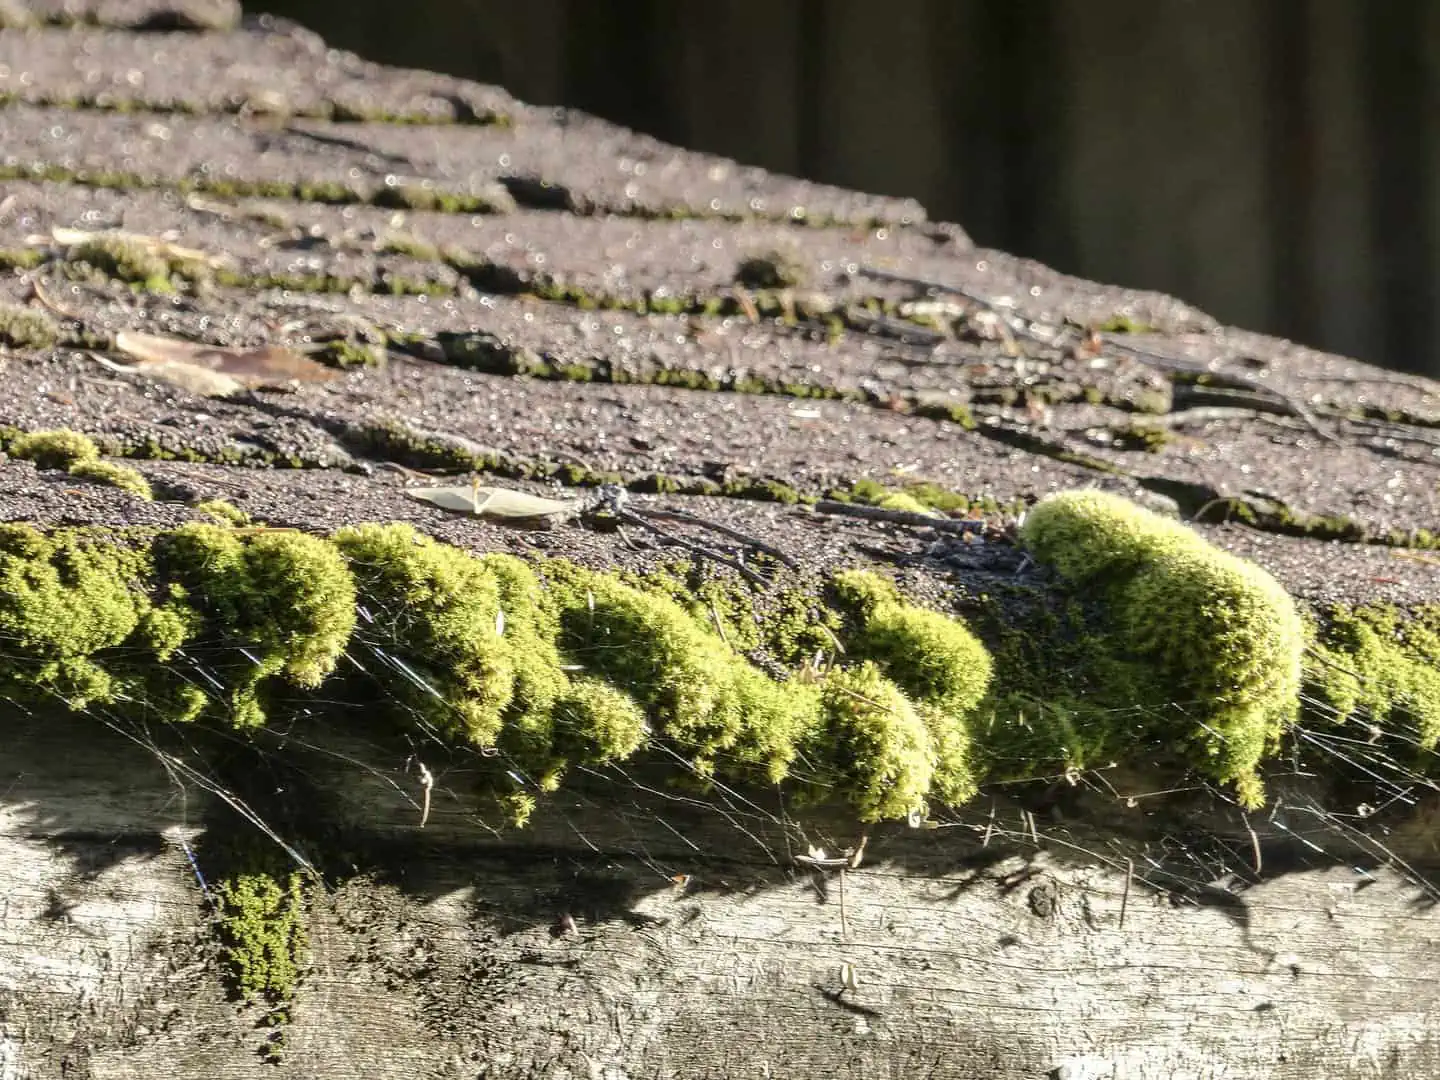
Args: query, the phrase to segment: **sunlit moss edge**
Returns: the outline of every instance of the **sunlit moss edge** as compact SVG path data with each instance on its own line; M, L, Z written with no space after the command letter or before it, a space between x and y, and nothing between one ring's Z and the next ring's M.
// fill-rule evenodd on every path
M396 719L500 756L495 789L521 817L575 765L620 761L661 746L699 782L784 783L800 798L848 803L863 820L889 819L968 800L986 780L1092 766L1107 756L1151 760L1159 744L1177 764L1234 787L1247 805L1260 803L1263 766L1298 719L1301 682L1333 723L1412 716L1430 745L1440 736L1440 618L1409 619L1377 610L1304 614L1264 571L1212 547L1189 529L1113 497L1087 492L1049 499L1033 510L1022 537L1090 603L1066 628L1025 627L1028 653L987 629L978 637L962 619L912 603L884 576L853 570L795 589L757 593L729 579L600 573L559 560L468 554L398 525L360 526L322 537L292 531L195 523L169 530L37 529L21 524L0 525L0 633L10 645L0 668L0 694L29 704L140 710L151 719L255 729L323 685L325 700L343 701L357 679Z

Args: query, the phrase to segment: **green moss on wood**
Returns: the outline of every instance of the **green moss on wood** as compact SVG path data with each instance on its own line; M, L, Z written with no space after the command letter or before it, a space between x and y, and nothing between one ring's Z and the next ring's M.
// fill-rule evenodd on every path
M250 524L251 519L249 514L224 499L213 499L203 500L195 504L195 509L212 519L217 525L245 526Z
M847 654L853 659L872 662L914 701L927 728L934 769L932 787L940 802L958 804L969 800L980 782L973 763L970 717L989 689L993 666L988 651L961 621L906 602L892 583L864 571L848 571L835 576L832 587L853 624L846 638Z
M859 570L772 590L682 564L641 579L591 571L557 560L471 555L396 525L348 528L327 539L290 531L196 524L160 531L39 530L0 526L0 693L17 701L135 709L154 719L252 729L301 708L364 700L366 721L421 729L498 756L480 781L520 818L574 766L646 757L675 764L700 781L785 783L805 797L845 800L866 821L902 816L932 803L963 803L984 781L1125 760L1187 768L1238 787L1247 804L1260 800L1260 766L1296 717L1305 628L1291 601L1264 572L1212 547L1191 530L1112 496L1080 491L1041 502L1021 531L1033 554L1060 572L1057 583L999 585L1030 597L965 598L985 643L961 619L910 603L890 580ZM1378 608L1323 614L1309 632L1308 693L1337 724L1411 722L1427 742L1440 735L1440 618Z
M1168 727L1169 742L1179 745L1198 769L1222 782L1235 782L1243 802L1253 806L1264 800L1257 770L1260 760L1298 716L1304 628L1294 603L1275 579L1258 567L1212 546L1188 527L1097 490L1056 495L1037 504L1023 525L1022 538L1039 560L1053 565L1067 580L1104 599L1112 648L1117 658L1152 667L1160 703L1167 699L1177 706L1170 719L1158 708L1156 721Z
M1414 731L1419 749L1428 750L1440 743L1440 609L1430 605L1407 613L1391 605L1376 604L1349 608L1331 607L1325 611L1323 621L1312 629L1313 639L1306 657L1306 699L1310 709L1324 724L1359 727L1366 741L1379 738L1386 730Z
M159 536L153 546L157 576L171 587L172 595L202 621L201 642L210 650L231 649L235 661L225 673L230 681L225 697L229 721L239 729L263 724L268 716L264 700L269 680L280 677L297 687L314 688L330 675L349 640L354 625L356 597L354 581L340 553L324 539L287 531L240 533L214 525L191 523Z
M35 351L52 348L60 339L60 330L49 317L41 312L11 305L0 305L0 343L10 348Z
M218 882L214 892L218 911L222 961L229 986L238 999L279 1005L292 1000L308 948L303 881L298 871L278 875L265 872L235 874Z
M68 429L55 429L18 434L9 440L6 449L11 456L32 461L37 467L45 469L69 469L80 462L97 461L100 457L99 447L88 436Z
M118 488L146 501L151 501L153 497L152 490L148 481L143 475L133 468L110 461L103 460L85 459L76 462L69 467L70 475Z

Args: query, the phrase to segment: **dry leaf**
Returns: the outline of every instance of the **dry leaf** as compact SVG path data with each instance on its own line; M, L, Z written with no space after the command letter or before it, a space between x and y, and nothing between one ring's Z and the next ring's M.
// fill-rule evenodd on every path
M338 373L314 360L286 348L273 346L244 349L207 345L174 338L135 332L119 332L115 338L115 348L134 362L126 365L106 364L114 369L141 374L167 382L203 396L227 396L245 389L280 388L296 382L321 382L336 378Z
M573 513L579 509L579 500L558 500L541 497L510 489L472 485L462 486L406 489L411 496L450 510L492 517L515 519L532 519Z
M119 241L174 262L201 264L213 269L230 265L234 261L225 255L214 255L201 250L183 247L163 237L157 237L118 230L95 232L57 226L51 228L51 238L57 244L67 248L72 248L107 239ZM39 238L31 238L33 243Z

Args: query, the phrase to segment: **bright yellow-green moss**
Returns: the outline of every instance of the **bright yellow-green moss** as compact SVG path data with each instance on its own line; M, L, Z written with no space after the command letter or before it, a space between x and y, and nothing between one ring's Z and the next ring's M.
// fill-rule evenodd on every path
M643 709L629 694L598 679L581 675L570 677L568 687L554 705L552 715L552 748L567 759L587 764L600 764L629 757L642 746L650 731Z
M832 585L843 607L850 611L855 624L847 639L847 653L855 660L871 660L914 701L929 731L933 760L933 789L940 802L960 804L972 797L979 783L972 762L970 717L987 692L992 674L992 661L986 649L961 621L905 602L893 584L863 570L837 574Z
M832 669L824 680L821 697L826 722L806 749L806 760L819 765L818 778L838 777L834 787L843 792L864 822L901 818L923 808L932 790L932 779L936 763L928 724L908 697L873 664L868 662L850 670Z
M56 344L60 336L60 330L49 317L41 312L16 306L0 304L0 344L16 349L37 350L48 349Z
M1210 544L1189 528L1118 497L1093 490L1054 495L1035 506L1024 523L1021 537L1036 557L1106 604L1111 649L1118 659L1148 666L1173 709L1157 701L1152 716L1200 770L1222 782L1234 782L1243 803L1257 806L1264 798L1256 769L1262 757L1298 715L1304 628L1294 602L1269 573Z
M174 291L171 274L184 269L184 264L167 258L158 248L142 239L118 234L93 236L70 248L66 257L73 262L84 263L107 276L151 292L166 293Z
M79 462L99 460L100 452L93 440L83 434L66 429L59 429L19 434L12 439L6 448L9 454L17 458L33 461L37 467L47 469L70 469Z
M56 698L76 708L113 699L118 688L115 679L94 657L125 643L138 628L149 605L141 589L149 567L143 554L101 541L87 542L72 532L46 536L28 525L4 524L0 526L0 641L3 645L4 664L0 669L8 694Z
M278 878L267 873L238 874L220 882L216 888L223 964L236 995L246 1001L261 999L275 1005L289 1000L293 995L307 946L302 878L297 871Z
M207 714L239 730L264 724L286 700L327 680L347 650L354 661L326 698L349 701L362 671L381 682L378 699L401 721L497 751L496 793L521 815L575 763L598 764L654 749L662 760L684 759L699 777L774 783L792 777L804 788L850 802L868 821L910 812L931 796L953 802L971 789L965 721L988 677L988 658L959 623L906 604L891 584L861 573L838 580L846 612L831 611L819 597L768 596L769 620L747 609L744 587L714 589L709 603L690 611L656 587L550 560L530 564L506 555L473 556L396 525L345 529L329 540L291 531L192 523L167 531L128 530L125 537L66 529L47 535L25 526L0 526L0 635L9 645L0 670L4 693L82 706L97 702L139 709L158 720L191 721ZM795 678L763 671L719 631L713 607L725 603L733 626L752 625L745 647L797 659ZM817 679L816 656L830 671Z
M154 546L155 563L162 579L178 586L186 604L205 620L205 634L215 639L212 644L244 648L232 671L229 698L233 723L240 727L260 725L266 718L259 695L267 678L281 674L297 687L316 687L331 673L344 650L354 625L356 596L353 579L335 546L322 539L290 531L260 532L246 537L216 526L191 523L160 536Z
M221 499L208 499L195 504L195 509L205 514L221 525L245 526L250 524L251 519L249 514L225 500Z
M76 462L69 467L69 473L74 476L109 485L130 493L146 501L152 500L153 496L151 488L145 477L132 467L121 465L115 462L103 460L85 459Z
M493 746L516 688L515 658L503 644L499 584L479 560L457 549L434 542L401 525L372 525L341 530L332 539L348 561L367 611L375 617L400 621L379 630L368 624L360 628L361 637L377 636L415 674L415 681L399 690L409 703L441 730L483 747Z
M1359 722L1373 737L1388 729L1413 727L1421 749L1432 749L1440 740L1440 611L1430 608L1403 614L1392 607L1373 605L1352 610L1334 609L1327 612L1322 626L1312 630L1313 640L1306 658L1306 698L1309 709L1325 722L1341 725Z
M818 693L813 687L779 683L759 671L673 601L626 586L611 577L557 569L548 575L560 614L562 648L568 656L616 686L623 687L648 709L664 736L687 754L700 775L712 774L722 757L735 775L752 769L774 781L784 777L799 742L819 720Z

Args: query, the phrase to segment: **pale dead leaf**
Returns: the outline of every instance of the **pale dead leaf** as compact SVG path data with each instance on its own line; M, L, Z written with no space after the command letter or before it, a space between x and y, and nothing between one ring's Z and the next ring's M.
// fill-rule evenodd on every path
M276 345L245 349L208 345L157 335L124 331L115 336L115 349L133 361L120 369L165 381L204 396L226 396L244 389L282 388L298 382L322 382L337 378L338 372L296 352Z
M174 262L200 264L213 268L228 266L233 262L228 255L216 255L200 250L181 246L167 238L127 232L122 230L108 230L93 232L71 228L56 226L51 228L51 239L61 247L72 248L107 239L118 241L137 247ZM41 238L30 238L33 243Z
M515 519L533 519L573 513L579 509L580 501L551 499L504 488L464 485L449 487L412 488L406 490L411 496L449 510L491 517Z
M140 374L178 387L199 396L212 397L226 397L246 389L239 381L228 375L191 364L164 361L129 364L116 363L97 353L90 352L89 357L109 370L131 375Z

